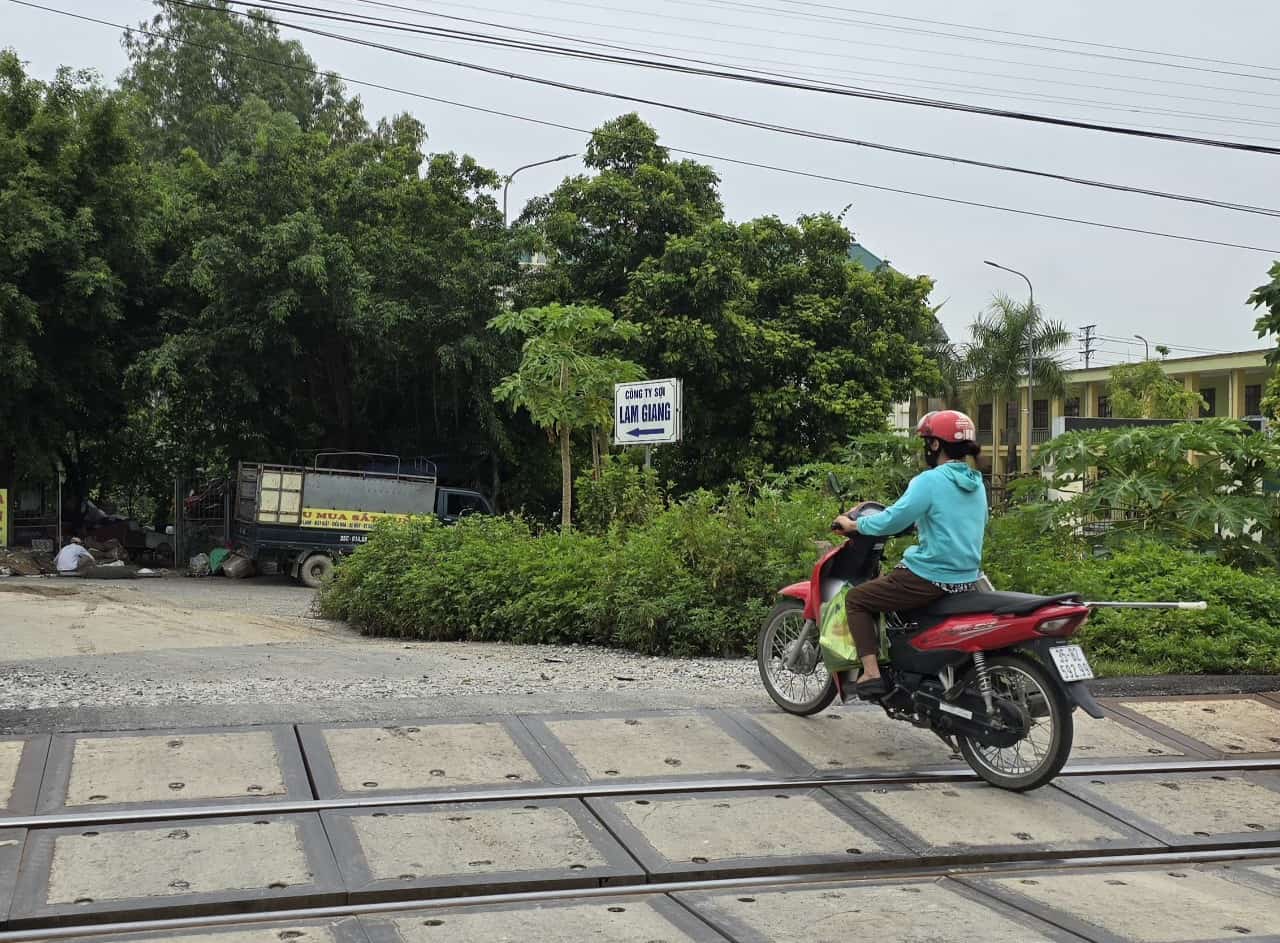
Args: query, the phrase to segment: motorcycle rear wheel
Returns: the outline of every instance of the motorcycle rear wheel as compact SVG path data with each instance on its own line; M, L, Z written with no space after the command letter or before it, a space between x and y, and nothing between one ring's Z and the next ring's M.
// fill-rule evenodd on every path
M837 692L834 680L825 668L818 645L818 634L816 626L806 631L802 603L794 599L784 599L770 612L758 635L757 660L762 682L773 701L785 711L800 716L808 716L826 709L833 701ZM786 667L785 659L794 646L800 646L800 662L796 670Z
M995 698L1011 702L1019 712L1030 720L1031 726L1024 737L1010 748L988 747L964 737L957 738L961 754L973 770L989 784L1011 791L1029 791L1043 786L1056 777L1070 756L1074 732L1071 706L1062 687L1046 668L1033 658L1020 654L988 656L987 664ZM976 671L972 667L963 680L967 692L975 695L979 693Z

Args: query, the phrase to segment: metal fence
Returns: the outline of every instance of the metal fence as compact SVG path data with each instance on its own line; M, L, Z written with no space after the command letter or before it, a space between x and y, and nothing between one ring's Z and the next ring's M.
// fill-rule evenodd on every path
M190 478L178 479L175 484L175 499L177 510L174 540L175 567L182 567L190 557L230 543L232 532L231 503L234 489L232 479L226 477L197 475Z

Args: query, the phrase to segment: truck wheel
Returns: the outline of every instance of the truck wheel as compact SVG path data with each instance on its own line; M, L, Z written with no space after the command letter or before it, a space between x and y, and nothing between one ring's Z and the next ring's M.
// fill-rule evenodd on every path
M332 578L335 568L333 560L326 554L318 553L310 556L302 563L299 569L299 579L302 584L310 588L317 589Z

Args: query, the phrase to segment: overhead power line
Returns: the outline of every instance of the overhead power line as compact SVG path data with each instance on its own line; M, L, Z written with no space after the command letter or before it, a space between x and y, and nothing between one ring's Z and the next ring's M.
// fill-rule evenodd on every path
M1103 229L1221 247L1280 254L1280 249L1262 247L1065 216L905 189L879 185L837 176L674 146L663 145L668 151L702 159L917 198ZM232 53L224 48L181 38L170 33L117 23L24 0L7 0L14 4L66 17L152 37L297 72L318 76L335 76L352 85L375 89L474 112L585 135L599 133L591 130L536 117L484 107L376 82L343 76L328 70L313 69L243 53Z
M1158 50L1081 40L1037 33L1023 32L988 26L978 26L950 21L886 13L814 2L810 0L780 0L793 6L810 7L931 25L937 25L1068 44L1148 55L1155 55L1221 65L1225 65L1269 71L1280 71L1277 67L1253 63Z
M1011 60L1007 57L989 57L944 50L875 42L860 38L853 39L827 34L804 33L772 27L766 29L770 42L755 43L723 38L726 31L762 32L761 28L739 21L712 21L664 14L663 19L715 27L715 35L698 37L719 45L736 45L801 53L810 56L823 54L812 49L777 46L777 36L788 36L857 48L864 47L923 54L929 57L929 71L952 71L1045 83L1060 83L1058 79L982 72L938 65L937 59L957 59L1088 76L1092 78L1115 78L1144 83L1221 92L1237 96L1259 96L1273 101L1274 92L1158 78L1058 65L1042 61ZM605 5L577 0L551 0L557 3L615 13L632 13L652 20L652 11L627 10L612 4ZM554 21L612 29L616 24L591 23L564 17L546 16L541 11L536 15L539 21ZM626 32L685 38L689 33L672 33L626 24ZM433 6L458 7L471 11L484 9L489 12L510 13L448 0L433 0ZM858 55L857 60L907 66L915 64L896 60L874 59ZM380 0L345 0L349 2L380 6L390 6ZM1114 91L1129 91L1145 94L1137 90L1108 89ZM421 9L413 6L412 11L422 13Z
M738 56L722 54L722 58L785 66L847 77L873 77L926 86L990 92L1005 97L1083 104L1132 112L1133 106L1024 91L1017 92L948 82L926 81L896 74L856 72L845 69L830 69L790 60L763 58L757 54ZM1280 112L1276 105L1110 86L979 70L940 66L934 61L928 65L930 73L942 71L993 78L1052 85L1056 87L1079 88L1274 112ZM704 51L686 46L618 46L596 36L573 36L537 29L494 23L385 0L345 0L345 2L368 7L392 10L441 19L491 26L511 31L571 40L608 47L653 53L699 53ZM777 42L757 43L711 37L697 37L715 44L800 53L809 58L838 58L846 62L848 58L810 48L779 46ZM616 25L546 15L539 12L538 22L554 21L612 30ZM625 31L671 38L686 38L688 34L628 26ZM900 60L872 58L859 56L857 62L895 65L915 68L917 64ZM528 15L512 11L466 4L467 11L522 16ZM1267 93L1203 86L1209 89L1231 93L1271 95ZM460 6L446 2L435 6Z
M834 86L778 77L747 74L726 69L682 65L651 59L618 55L459 30L425 26L343 13L285 0L228 0L232 5L269 12L293 14L356 25L379 26L398 31L557 56L740 82L749 84L867 100L911 105L933 109L1170 142L1214 147L1280 156L1280 147L1157 131L1039 114L847 86ZM350 37L344 37L283 20L280 24L306 32L478 71L584 91L581 87L521 75L513 72ZM220 10L191 0L168 0L173 3L197 9Z
M1280 81L1280 75L1270 75L1168 62L1131 55L1064 49L1040 44L959 34L918 27L897 26L852 18L787 11L787 17L799 16L810 21L848 25L899 33L907 33L993 45L1008 48L1020 48L1041 52L1047 52L1182 70L1223 75L1266 81ZM742 0L683 0L692 5L776 14L780 12L775 8Z

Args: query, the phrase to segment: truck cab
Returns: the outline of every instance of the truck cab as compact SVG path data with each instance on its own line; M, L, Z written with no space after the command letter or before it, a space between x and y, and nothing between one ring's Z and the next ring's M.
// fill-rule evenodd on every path
M480 493L471 490L443 487L438 489L436 503L436 516L444 522L450 524L456 523L462 517L473 514L491 515L494 513L491 505Z

